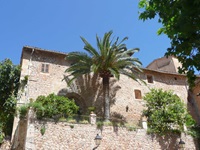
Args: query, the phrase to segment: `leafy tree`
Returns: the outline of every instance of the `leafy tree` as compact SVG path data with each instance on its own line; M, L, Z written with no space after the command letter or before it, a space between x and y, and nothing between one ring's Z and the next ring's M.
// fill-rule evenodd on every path
M19 84L20 71L20 67L15 65L13 65L12 61L8 59L3 60L5 61L0 62L0 125L1 123L0 127L2 127L2 131L6 134L4 135L11 135L14 116L16 105L16 100Z
M87 51L85 52L72 52L67 55L66 59L73 62L73 64L65 71L71 73L68 77L72 76L70 81L72 81L80 76L84 74L88 74L92 72L99 75L102 79L103 87L103 93L105 105L104 108L104 113L105 121L108 121L110 117L110 109L109 86L109 82L111 77L114 77L118 79L120 78L120 74L122 74L129 77L134 80L137 80L137 76L136 73L140 71L141 62L136 58L131 57L134 53L139 51L139 49L132 49L128 50L126 46L123 42L129 38L125 37L122 41L119 42L119 38L116 38L115 42L114 39L111 40L112 31L108 31L110 32L105 33L103 39L102 39L97 36L96 35L97 49L94 48L85 38L81 37L81 38L85 45L83 49ZM135 71L135 74L132 72Z
M186 73L189 78L189 82L193 85L195 78L195 70L200 71L200 40L199 42L200 36L200 0L140 0L139 6L143 12L140 15L140 19L145 20L154 18L158 15L158 22L162 23L163 27L158 30L158 34L164 33L170 38L171 42L171 47L167 49L166 56L171 55L176 56L183 65L179 70L180 73Z
M185 105L177 95L173 94L173 92L171 91L164 91L161 89L151 89L151 91L145 95L143 99L147 102L146 104L147 108L148 109L144 110L144 115L147 117L149 132L156 133L162 135L167 133L176 132L180 132L184 131L184 127L183 129L184 124L189 127L194 126L195 122L189 114Z

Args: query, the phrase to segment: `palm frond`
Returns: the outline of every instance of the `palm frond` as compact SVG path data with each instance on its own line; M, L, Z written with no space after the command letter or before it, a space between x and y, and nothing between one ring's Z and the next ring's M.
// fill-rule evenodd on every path
M104 57L106 57L110 50L111 45L110 38L113 32L112 31L108 31L110 32L105 33L103 38L102 41L103 48L99 51L101 51L101 55Z
M140 49L138 48L132 48L134 49L129 49L126 51L131 52L133 53L133 54L140 51Z
M117 47L117 43L118 43L119 38L118 36L113 44L113 46Z
M125 40L128 40L128 37L124 37L117 45L118 48Z
M97 36L99 35L96 35L97 47L99 50L100 51L103 47L101 39Z
M85 45L84 48L91 56L99 56L99 55L95 48L88 42L87 41L85 38L81 37L81 38Z
M65 76L65 80L68 86L69 86L73 83L72 82L76 77L69 78L71 77L69 76Z
M84 59L87 60L85 59L90 59L90 58L86 53L82 52L72 52L68 53L68 54L65 59L69 61L75 62L76 61Z
M108 70L110 71L113 76L119 80L120 74L118 70L118 68L109 68Z
M90 73L91 72L91 68L93 61L92 63L92 58L85 53L81 52L73 52L69 53L66 57L66 60L73 62L72 63L70 67L65 70L65 72L68 72L70 77L71 77L71 79L69 83L71 83L71 80L73 80L78 77L84 74Z
M142 83L142 84L146 85L146 82L142 80L139 76L138 72L135 74L132 73L132 72L124 70L120 70L120 73L126 76L127 76L140 84Z

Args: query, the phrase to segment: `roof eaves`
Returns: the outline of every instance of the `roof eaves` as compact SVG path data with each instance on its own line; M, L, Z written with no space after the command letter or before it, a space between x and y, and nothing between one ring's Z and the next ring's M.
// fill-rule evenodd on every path
M141 68L144 70L155 72L164 74L175 75L185 76L186 78L186 74L182 74L169 72L157 70L154 70L146 68ZM196 75L197 78L200 78L200 75Z
M143 68L143 70L145 70L155 72L165 74L174 75L187 76L184 74L182 74L169 72L157 70L147 69L149 68Z
M58 51L50 50L40 48L31 46L25 46L24 45L23 50L26 49L35 49L35 50L47 52L57 54L67 55L67 53L66 52L62 52Z

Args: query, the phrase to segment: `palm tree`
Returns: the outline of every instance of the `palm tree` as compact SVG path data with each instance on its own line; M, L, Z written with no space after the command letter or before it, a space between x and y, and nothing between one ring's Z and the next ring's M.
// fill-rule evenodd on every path
M136 73L141 72L141 62L136 58L131 57L134 53L139 51L139 49L138 48L134 49L127 49L125 44L122 43L129 38L126 37L122 40L119 43L119 38L116 38L115 41L111 40L112 31L108 31L110 32L105 33L103 39L102 39L97 36L96 37L97 45L97 49L96 49L89 43L88 43L86 39L82 37L81 38L85 45L84 48L87 52L73 52L69 53L66 57L66 60L72 61L73 63L67 70L66 68L66 72L70 73L68 77L72 76L70 80L70 82L82 75L91 73L91 72L99 74L103 81L102 80L103 86L103 95L105 103L104 110L104 115L105 121L109 121L110 117L110 109L109 86L109 81L111 77L116 77L119 81L120 74L126 75L127 76L136 81L137 81L138 78Z

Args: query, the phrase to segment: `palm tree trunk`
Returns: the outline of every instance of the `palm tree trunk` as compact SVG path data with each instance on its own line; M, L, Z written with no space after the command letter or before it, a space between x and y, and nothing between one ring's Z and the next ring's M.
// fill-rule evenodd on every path
M109 121L110 117L110 104L109 89L109 77L103 77L103 89L104 103L104 118L105 120L103 121Z

